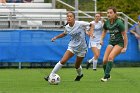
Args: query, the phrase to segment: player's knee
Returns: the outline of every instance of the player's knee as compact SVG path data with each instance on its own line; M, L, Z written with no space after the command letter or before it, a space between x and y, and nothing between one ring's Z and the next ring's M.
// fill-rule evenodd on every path
M103 64L106 64L108 60L103 60Z
M113 61L114 59L114 57L110 56L108 57L108 61Z
M76 65L75 63L75 67L76 69L80 68L80 65Z
M97 55L94 55L94 59L98 59L99 58L99 54L95 54Z

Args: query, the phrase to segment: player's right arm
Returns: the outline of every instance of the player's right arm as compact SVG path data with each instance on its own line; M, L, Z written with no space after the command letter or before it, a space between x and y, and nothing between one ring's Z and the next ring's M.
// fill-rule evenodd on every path
M52 38L51 40L53 43L56 39L61 38L67 35L66 34L65 32L62 33Z
M136 36L135 37L139 39L140 37L139 33L138 35L134 30L129 31Z
M100 42L101 45L103 45L103 40L107 32L107 30L104 30L101 35Z
M104 24L103 27L104 28L102 32L100 40L100 44L103 45L103 40L106 34L108 29L107 28L106 24ZM107 21L106 20L106 22L107 22Z

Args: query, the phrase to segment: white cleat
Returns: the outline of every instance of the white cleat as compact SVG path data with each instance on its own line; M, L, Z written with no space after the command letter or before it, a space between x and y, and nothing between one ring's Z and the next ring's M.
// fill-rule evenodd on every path
M103 82L107 82L109 80L106 78L101 78L102 83Z
M111 75L109 78L101 78L102 83L103 82L106 82L111 79Z

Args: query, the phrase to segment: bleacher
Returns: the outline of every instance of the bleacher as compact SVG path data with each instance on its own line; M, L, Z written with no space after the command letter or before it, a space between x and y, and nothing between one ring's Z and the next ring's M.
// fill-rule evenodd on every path
M1 11L0 18L0 29L40 29L53 28L57 28L64 24L66 17L66 9L52 9L52 4L50 3L7 3L6 5L0 4L0 13Z
M0 9L6 9L7 7L13 9L13 8L18 9L52 9L52 4L50 3L7 3L6 6L1 4L0 5Z

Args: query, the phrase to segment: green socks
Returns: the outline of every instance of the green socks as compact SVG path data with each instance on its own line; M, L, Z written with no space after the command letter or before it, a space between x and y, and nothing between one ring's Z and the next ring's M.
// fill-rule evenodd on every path
M106 64L103 64L103 69L105 74L106 67Z
M105 73L105 77L103 78L109 78L110 76L110 72L112 68L113 64L113 62L112 61L108 61L108 63L106 65Z

